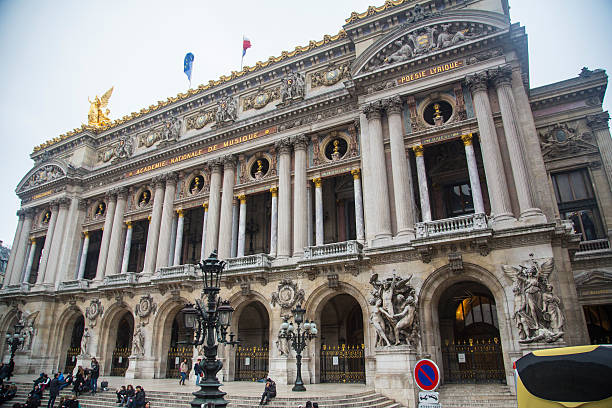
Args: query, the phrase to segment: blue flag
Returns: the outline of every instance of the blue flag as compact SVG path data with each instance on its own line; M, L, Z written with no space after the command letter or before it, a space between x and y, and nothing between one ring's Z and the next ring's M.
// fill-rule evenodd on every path
M184 59L184 71L188 78L191 83L192 65L193 67L194 56L190 51L189 53L187 53Z

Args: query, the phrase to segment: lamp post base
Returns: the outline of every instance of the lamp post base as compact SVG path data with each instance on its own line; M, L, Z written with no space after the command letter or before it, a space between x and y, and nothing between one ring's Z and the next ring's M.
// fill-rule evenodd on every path
M217 381L213 383L209 382L205 383L200 381L200 390L192 393L196 398L190 402L192 408L210 407L206 404L215 404L211 407L218 408L226 408L228 403L224 398L226 393L218 389L222 384Z
M300 392L302 391L306 391L306 389L303 384L297 384L297 383L293 386L292 391L296 391Z

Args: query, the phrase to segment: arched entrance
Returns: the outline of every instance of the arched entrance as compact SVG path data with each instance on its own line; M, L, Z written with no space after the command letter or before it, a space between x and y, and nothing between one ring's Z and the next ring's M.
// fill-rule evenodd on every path
M124 376L129 364L129 356L131 355L132 347L132 339L134 331L134 318L130 312L125 312L119 319L119 321L116 327L116 337L112 353L111 376Z
M180 310L176 313L172 323L170 341L167 349L166 378L179 378L180 362L187 358L187 364L189 368L191 368L194 349L192 345L188 345L186 342L189 338L191 332L187 330L184 324L184 316Z
M76 365L77 357L81 352L81 342L84 331L85 323L83 315L79 313L74 319L72 323L67 325L67 329L64 335L69 337L64 340L64 352L63 367L60 365L60 371L67 373L73 371Z
M361 307L355 298L347 294L339 294L329 299L322 310L320 325L321 346L320 355L320 382L336 382L365 383L364 335L363 316Z
M256 381L266 377L268 373L269 341L269 318L267 310L261 302L257 301L252 301L243 308L238 318L238 328L237 332L240 345L236 347L234 381Z
M449 383L467 383L506 382L500 336L496 304L492 293L484 285L474 282L459 282L446 289L442 295L438 307L444 371L444 382Z

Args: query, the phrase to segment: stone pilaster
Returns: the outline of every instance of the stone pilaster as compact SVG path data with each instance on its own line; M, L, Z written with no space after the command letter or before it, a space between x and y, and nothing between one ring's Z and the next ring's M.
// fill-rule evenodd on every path
M288 258L291 252L291 171L290 167L291 163L291 143L289 139L285 138L276 142L276 148L279 153L279 179L278 226L278 234L277 257L282 258Z
M360 169L354 169L350 172L353 176L354 192L355 212L356 234L356 239L361 242L364 242L365 238L364 224L363 215L363 201L361 184L360 173Z
M417 175L418 177L419 190L422 218L422 222L432 221L428 187L428 186L424 156L424 147L421 145L412 147L416 158Z
M306 177L307 155L306 151L309 140L305 135L298 135L293 139L294 147L294 163L295 167L294 174L294 194L293 223L293 256L300 257L303 255L304 249L308 244L307 235L307 217L306 202L307 204L306 188L308 181Z
M89 245L90 240L89 231L83 231L83 244L82 246L79 267L77 277L80 280L84 278L85 269L86 265Z
M159 233L161 222L164 199L165 187L165 177L162 175L158 175L152 179L155 189L153 200L153 208L150 216L144 265L143 274L150 275L155 272L156 261L158 249L159 237Z
M177 224L175 244L173 258L173 266L181 265L182 245L183 241L184 225L184 212L182 208L176 210L178 219Z
M220 193L221 189L223 164L221 160L216 160L211 163L212 170L210 183L209 202L209 206L207 226L206 236L205 255L204 259L206 259L212 251L218 249L219 225L219 220L221 204L221 198Z
M21 228L18 228L20 235L18 244L13 246L12 255L13 262L9 277L5 277L5 287L9 284L18 284L25 261L26 253L29 242L29 234L32 226L34 215L34 211L30 209L26 210L22 210L19 214L21 224ZM7 269L8 271L8 264Z
M481 189L475 152L473 146L473 136L471 133L462 136L461 138L463 142L466 155L467 164L470 183L475 213L484 213L484 203Z
M157 256L155 270L168 266L168 263L170 251L170 240L174 209L173 208L176 190L177 174L173 172L166 174L166 181L159 236L159 241L157 251Z
M219 229L218 255L220 259L226 259L230 257L231 253L232 229L232 204L234 196L235 174L237 161L235 157L231 155L224 157L224 164L223 187L221 202L221 215Z
M116 190L117 196L117 201L115 209L109 248L105 276L120 274L122 257L121 244L124 228L124 220L123 222L127 201L127 188L120 188Z
M273 186L270 190L271 196L271 225L270 248L270 256L276 257L277 253L278 229L278 188Z
M202 237L201 246L201 260L206 259L205 255L206 233L207 229L208 213L208 203L205 203L202 205L204 214L203 217Z
M324 244L324 235L323 204L322 183L322 179L319 177L312 179L315 186L315 237L316 235L315 244L316 246L320 246Z
M243 257L245 254L245 244L246 222L246 197L243 193L242 195L238 196L239 204L240 202L239 209L238 236L237 239L237 257Z
M16 229L12 247L12 252L9 256L9 260L6 267L5 276L3 287L5 287L12 283L15 279L12 273L13 267L15 263L16 255L20 245L20 241L22 242L21 246L26 241L22 241L23 237L22 238L23 225L25 218L25 211L21 209L17 211L18 220L18 224Z
M96 280L100 280L104 279L111 236L117 197L112 191L106 194L107 201L106 210L101 243L96 273Z

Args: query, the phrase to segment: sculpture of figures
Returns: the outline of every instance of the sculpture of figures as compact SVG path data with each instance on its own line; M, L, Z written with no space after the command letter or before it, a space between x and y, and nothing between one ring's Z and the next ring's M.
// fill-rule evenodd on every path
M25 185L24 188L34 187L42 184L50 182L65 175L62 169L57 166L51 165L47 165L36 171L29 179Z
M42 221L42 223L49 223L50 219L51 212L49 211L47 211L44 215Z
M20 312L18 318L19 322L23 327L20 333L24 339L22 344L19 350L26 351L31 350L33 339L36 333L35 325L36 319L40 312L38 311L32 313Z
M304 97L305 87L305 82L302 74L293 72L287 74L285 78L282 79L281 86L281 100L283 103L289 100L296 99Z
M147 205L149 201L149 192L146 190L142 192L141 199L138 205L142 207Z
M411 38L408 38L404 44L402 41L395 41L394 44L399 47L399 49L384 59L384 64L389 64L406 61L412 57L414 52Z
M333 146L334 146L332 154L331 153L332 160L336 161L340 159L341 157L339 150L340 141L337 139L336 138L333 142Z
M88 100L90 104L90 107L88 115L88 126L96 127L100 127L105 126L111 123L111 122L108 116L110 112L109 113L109 109L103 110L108 104L108 102L112 94L114 87L112 87L103 94L100 99L96 94L94 101Z
M203 182L202 177L198 175L193 179L193 183L190 189L190 193L193 194L200 191L202 187Z
M166 141L175 141L179 139L181 126L181 119L175 116L164 122L163 126L161 130L161 139L159 140Z
M132 355L136 356L140 356L144 355L144 345L145 341L144 334L142 330L142 325L137 325L133 337L133 342L132 340L133 346Z
M397 297L397 301L400 306L401 311L393 316L397 321L393 328L396 341L395 345L398 345L400 341L400 333L402 332L408 338L411 334L409 330L413 328L413 324L416 312L416 307L413 295L406 297L400 293Z
M452 42L453 36L449 31L451 24L443 24L441 25L442 31L439 35L437 41L437 48L440 49L450 46Z
M385 333L385 320L383 316L386 312L381 306L382 304L382 299L370 298L370 303L373 307L370 316L370 321L374 327L375 331L377 335L376 346L383 346L382 341L384 341L386 346L390 346L391 344Z
M275 344L281 356L289 356L290 353L290 349L289 344L287 339L283 337L279 337L275 342ZM286 322L289 318L285 318L284 321Z
M103 203L99 203L96 210L95 214L96 216L100 216L104 215L105 211L104 205Z
M516 267L502 264L503 271L515 281L513 286L514 300L514 312L513 317L519 333L520 343L529 343L542 341L550 343L555 341L563 336L563 327L565 323L565 319L561 304L560 299L553 294L553 288L548 279L554 268L554 260L550 258L540 264L533 260L527 265L520 265Z
M237 117L237 113L236 102L230 97L223 97L218 103L217 110L215 115L216 121L218 124L229 121L234 121Z
M133 152L133 146L131 138L128 136L126 136L121 138L115 146L113 152L116 160L121 159L125 159L132 156Z
M81 355L85 356L89 356L88 345L89 347L89 340L91 336L91 335L88 328L85 328L82 336L81 343Z

